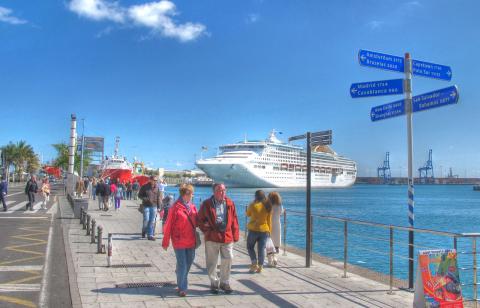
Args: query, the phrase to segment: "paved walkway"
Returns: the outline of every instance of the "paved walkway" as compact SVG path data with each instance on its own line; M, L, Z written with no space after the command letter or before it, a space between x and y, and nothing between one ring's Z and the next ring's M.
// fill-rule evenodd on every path
M172 247L166 253L161 247L161 240L149 241L139 237L141 218L134 201L122 201L122 209L118 211L99 212L96 202L91 201L89 214L104 228L104 243L109 232L114 233L113 252L113 264L117 266L121 264L139 266L122 268L107 267L106 254L96 254L96 244L90 244L90 238L82 228L78 219L67 219L74 214L64 199L61 205L65 226L64 231L69 267L70 285L74 307L228 307L362 307L411 307L413 302L413 294L396 289L393 295L387 295L388 286L351 274L346 278L341 278L343 272L337 268L317 263L308 269L304 268L304 258L291 253L286 256L280 255L279 268L266 268L262 274L248 274L249 259L243 239L236 243L231 285L234 290L233 294L227 295L223 294L213 295L209 293L209 282L206 272L203 246L198 249L189 277L189 289L187 297L181 298L175 294L175 257ZM117 288L117 284L155 282L166 283L162 286L149 288Z

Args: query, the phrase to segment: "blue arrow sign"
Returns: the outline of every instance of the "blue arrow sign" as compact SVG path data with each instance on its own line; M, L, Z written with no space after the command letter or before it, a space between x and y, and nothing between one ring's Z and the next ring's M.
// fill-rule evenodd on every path
M402 57L364 50L360 50L358 56L360 65L393 71L404 73L404 58ZM448 66L416 60L412 60L412 73L419 76L450 81L452 77L452 69Z
M442 65L421 61L416 60L412 60L412 73L415 75L432 78L450 81L452 77L452 69L448 66Z
M406 114L405 113L405 105L404 100L400 100L394 102L374 107L371 110L370 117L371 115L371 121L377 121L389 118L398 116Z
M459 94L457 86L453 86L441 89L427 93L419 95L413 97L412 106L413 112L417 112L426 110L434 108L457 103L459 99Z
M404 59L401 57L380 53L364 50L360 50L358 56L360 65L377 68L394 71L400 72L404 72Z
M352 98L358 98L376 96L390 95L401 94L404 92L403 87L403 79L394 79L392 80L388 80L376 81L360 83L353 83L350 88L350 93Z

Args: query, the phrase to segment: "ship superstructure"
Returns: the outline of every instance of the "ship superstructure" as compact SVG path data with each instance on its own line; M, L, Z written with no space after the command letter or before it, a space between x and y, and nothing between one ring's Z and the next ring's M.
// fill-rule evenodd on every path
M302 147L281 142L276 136L274 129L266 140L256 141L249 141L245 140L237 143L224 145L219 148L219 154L214 157L197 160L196 165L215 181L221 181L231 187L259 187L263 188L274 187L304 187L306 183L306 150ZM349 187L355 182L357 172L356 163L352 160L338 155L327 146L313 148L312 155L312 187Z

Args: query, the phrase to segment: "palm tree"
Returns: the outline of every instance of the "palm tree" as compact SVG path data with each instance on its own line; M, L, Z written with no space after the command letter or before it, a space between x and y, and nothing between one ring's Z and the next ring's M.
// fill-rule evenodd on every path
M54 166L62 168L64 170L68 170L69 147L67 144L62 142L63 143L54 144L52 145L57 152L57 157L54 161ZM91 156L91 152L85 149L83 160L84 162L83 164L84 174L92 160ZM80 173L80 158L81 160L80 154L75 151L74 162L74 170Z
M38 157L35 153L32 146L27 144L23 139L15 144L11 142L7 145L1 148L5 156L6 169L9 170L10 166L14 165L14 172L21 176L25 170L30 173L33 173L37 171L40 165Z

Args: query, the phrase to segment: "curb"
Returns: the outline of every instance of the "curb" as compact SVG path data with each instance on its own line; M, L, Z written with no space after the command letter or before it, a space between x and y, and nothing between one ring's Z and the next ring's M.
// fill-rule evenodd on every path
M71 222L69 220L68 224L66 221L62 220L61 225L62 225L63 237L66 258L67 264L67 269L69 277L69 286L72 303L72 308L78 308L82 307L80 295L77 282L76 275L68 239L70 226ZM64 217L73 218L73 215L64 215L63 205L69 206L68 202L64 196L60 196L58 202L60 213L60 217Z

